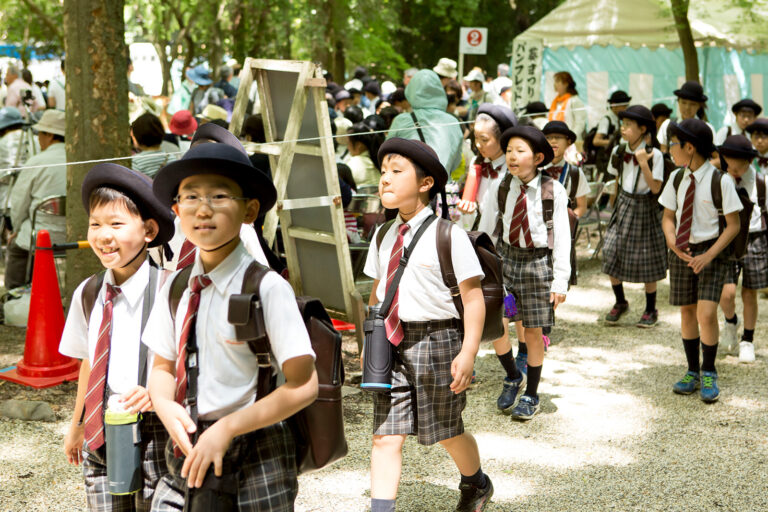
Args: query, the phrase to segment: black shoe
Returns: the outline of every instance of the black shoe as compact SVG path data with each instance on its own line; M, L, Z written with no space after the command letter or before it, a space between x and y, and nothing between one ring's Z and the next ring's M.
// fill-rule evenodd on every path
M486 474L486 486L483 488L479 488L474 485L467 483L462 483L458 486L461 492L461 496L455 512L482 512L490 501L494 491L490 478Z
M605 322L611 324L617 323L619 319L622 315L628 311L629 306L626 302L622 304L616 303L611 310L605 317Z
M508 377L504 378L503 389L497 400L497 407L502 411L506 411L517 405L518 401L524 390L527 382L526 374L522 373L518 379L514 380L509 379Z

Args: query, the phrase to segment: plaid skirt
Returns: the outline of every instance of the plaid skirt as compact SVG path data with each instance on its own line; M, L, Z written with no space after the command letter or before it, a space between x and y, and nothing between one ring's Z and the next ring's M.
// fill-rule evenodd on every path
M518 313L509 320L515 322L521 320L524 327L529 328L548 327L554 325L554 312L550 299L551 287L553 280L553 267L551 250L544 248L529 249L514 247L509 244L502 242L500 251L503 263L504 285L508 293L514 294Z
M750 233L746 254L739 260L733 260L728 262L728 268L725 280L725 284L737 284L742 270L744 274L742 284L744 288L757 290L768 287L768 237L765 232Z
M237 490L236 503L239 511L269 512L293 512L298 487L294 440L289 428L283 421L265 428L237 437L232 441L223 461L224 473L234 473ZM183 511L187 490L186 479L182 479L180 475L185 457L175 457L173 453L173 444L170 439L164 449L169 471L159 483L152 504L152 512ZM201 432L212 425L213 421L199 421ZM213 476L213 464L208 470ZM190 494L194 493L197 489L191 489Z
M609 222L604 239L602 272L623 282L640 283L648 283L663 280L666 276L667 265L666 258L667 249L664 235L661 226L661 213L652 195L631 195L622 191L618 197L614 213Z
M132 495L113 495L108 492L108 484L106 462L106 447L103 446L94 452L84 447L83 454L83 470L88 510L101 512L120 511L149 511L155 490L160 480L167 472L166 460L164 453L165 445L169 437L162 423L155 413L144 413L140 428L142 440L142 469L144 485L142 490Z
M396 350L392 374L392 388L390 393L374 393L374 416L373 429L374 435L416 435L419 444L430 445L459 435L464 432L462 413L466 404L466 391L455 395L449 387L453 380L451 373L452 362L462 349L462 335L459 329L460 321L456 319L425 322L403 322L404 338Z
M669 299L670 305L681 306L696 304L698 301L705 300L719 303L729 264L727 257L722 253L717 257L698 274L694 273L692 269L672 251L669 251L670 284ZM690 244L689 248L694 257L704 253L715 243L715 239L698 244Z

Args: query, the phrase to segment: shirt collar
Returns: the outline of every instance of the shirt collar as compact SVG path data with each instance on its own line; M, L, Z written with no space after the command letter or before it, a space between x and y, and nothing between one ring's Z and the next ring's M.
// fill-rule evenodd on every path
M235 249L218 265L211 271L205 274L202 263L199 250L196 255L193 269L190 275L190 281L198 275L206 275L211 279L212 283L221 294L226 293L227 288L240 266L252 260L252 259L240 240Z
M714 168L709 161L704 161L706 162L693 173L688 167L686 170L688 174L692 174L697 183L700 184L705 176L709 175L709 174Z
M523 183L519 178L515 176L514 179L517 180L518 186L526 185L529 188L538 189L541 177L541 172L537 172L533 179L526 184Z
M140 300L142 300L145 291L149 281L149 258L147 257L138 270L123 283L119 287L121 291L121 295L127 300L131 309L135 308ZM107 269L105 273L102 289L100 293L102 300L105 298L107 284L114 285L115 281L114 275L112 269Z
M415 232L422 223L430 216L434 214L433 210L429 207L425 207L412 218L407 222L411 231ZM396 228L400 226L403 222L403 221L399 214L396 218L395 225Z
M491 164L493 167L495 169L504 164L505 164L506 158L504 154L501 155L503 156L501 156L496 159L491 161Z

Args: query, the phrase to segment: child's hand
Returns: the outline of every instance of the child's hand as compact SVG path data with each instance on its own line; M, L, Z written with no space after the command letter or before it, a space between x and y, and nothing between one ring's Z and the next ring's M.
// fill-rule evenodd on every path
M690 252L690 249L686 249L684 252L675 246L671 246L673 251L679 258L685 262L690 263L693 259L693 257Z
M458 210L465 214L470 214L476 211L477 207L477 203L474 201L465 200L461 199L457 205Z
M692 269L695 274L698 274L712 261L713 257L709 255L709 251L702 254L691 258L688 264Z
M652 157L652 153L648 153L644 147L637 149L634 153L634 155L637 160L640 165L644 162L648 162Z
M152 410L152 405L151 400L147 389L141 386L135 386L135 387L121 396L120 401L123 405L130 413L135 414L142 412L142 413Z
M232 440L232 435L222 421L218 421L201 434L196 444L188 454L182 468L181 473L182 478L187 478L188 486L192 488L202 486L207 471L210 465L214 463L214 472L216 476L222 476L222 464L223 458Z
M566 295L552 292L550 294L550 301L553 305L553 311L554 309L555 311L559 304L563 303L566 299Z
M475 356L462 350L453 361L451 367L451 374L454 379L449 388L457 395L467 389L470 385L473 371Z
M82 451L84 440L84 429L83 425L77 425L73 424L70 427L64 439L64 452L69 464L78 465L82 462Z
M158 416L161 420L172 439L183 453L186 455L192 450L192 446L189 435L195 432L196 428L194 423L184 407L180 404L172 400L164 400L161 402L155 402L155 409Z

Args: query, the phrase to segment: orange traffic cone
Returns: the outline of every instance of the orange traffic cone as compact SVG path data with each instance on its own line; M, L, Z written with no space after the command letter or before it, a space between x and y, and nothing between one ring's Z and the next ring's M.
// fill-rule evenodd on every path
M79 373L79 361L60 354L58 349L65 321L50 236L47 230L40 230L37 235L37 246L35 252L29 313L23 359L18 362L16 367L0 370L0 379L40 389L53 386L69 380L77 380Z

